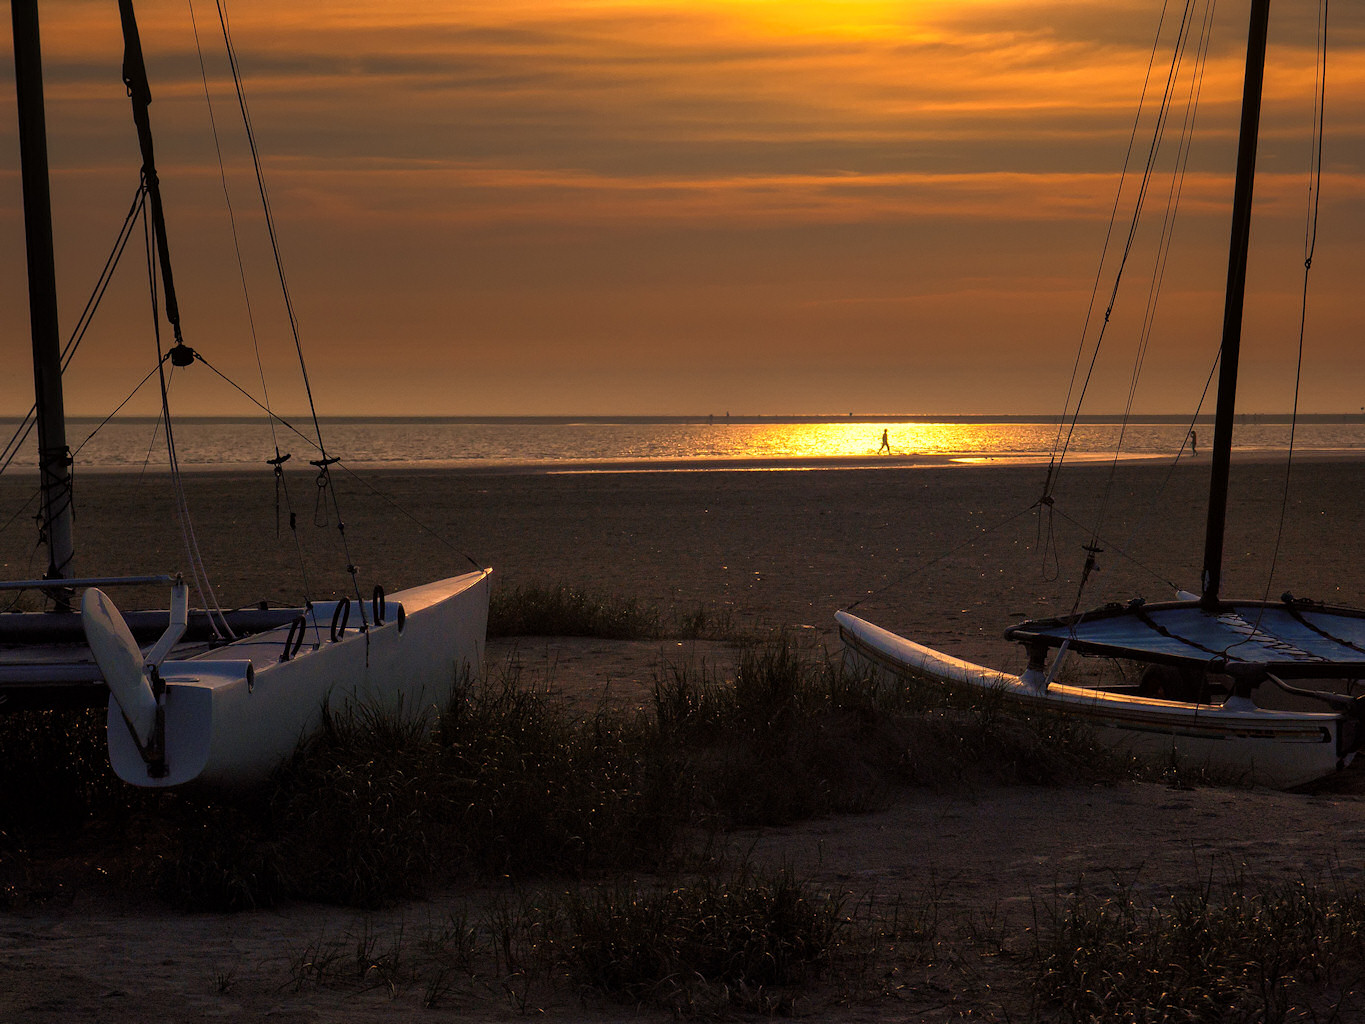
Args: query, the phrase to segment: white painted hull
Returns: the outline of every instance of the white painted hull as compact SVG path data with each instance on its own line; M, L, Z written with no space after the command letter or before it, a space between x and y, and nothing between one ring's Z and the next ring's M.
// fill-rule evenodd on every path
M1100 741L1120 752L1154 763L1179 763L1280 790L1304 785L1332 774L1349 764L1355 753L1343 750L1343 716L1333 713L1280 711L1258 708L1249 701L1229 700L1225 705L1197 705L1050 683L1041 691L1017 676L989 669L934 651L844 612L836 613L847 665L896 678L922 678L970 688L989 689L1025 711L1074 714L1093 728Z
M290 628L285 627L249 637L190 660L163 662L160 670L165 682L165 775L151 773L113 700L109 701L108 734L110 761L119 778L137 786L168 787L193 782L236 789L259 783L322 723L323 707L355 702L414 714L444 705L456 680L481 671L489 598L488 571L478 571L397 593L387 599L386 621L363 632L356 627L359 614L353 611L350 625L335 642L331 637L334 604L316 605L309 613L305 640L295 656L281 661Z

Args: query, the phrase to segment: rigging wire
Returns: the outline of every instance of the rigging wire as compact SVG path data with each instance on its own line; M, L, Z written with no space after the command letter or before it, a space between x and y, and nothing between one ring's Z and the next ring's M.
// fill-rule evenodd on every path
M1061 561L1056 536L1054 512L1055 502L1048 501L1038 506L1041 514L1038 518L1034 545L1040 556L1040 568L1039 577L1043 582L1052 583L1061 577Z
M1195 51L1184 108L1184 117L1177 143L1177 149L1146 300L1118 437L1095 521L1092 546L1100 534L1112 500L1120 460L1137 397L1139 383L1153 331L1173 239L1175 225L1189 161L1211 34L1213 3L1205 2L1203 21ZM1177 47L1175 75L1178 79L1188 46L1189 31ZM1182 455L1189 436L1187 432L1175 460Z
M153 425L152 432L145 451L142 463L139 468L138 483L141 484L145 478L153 459L153 455L157 448L164 417L159 414ZM163 364L159 363L153 370L154 375L159 373Z
M266 412L274 444L277 506L282 485L292 528L295 521L293 503L283 479L282 464L289 456L280 453L277 423L284 424L319 451L321 458L313 463L318 467L319 501L326 501L335 514L348 570L351 574L362 619L366 618L337 496L331 484L330 466L341 462L327 453L303 355L298 323L288 286L267 189L223 0L216 1L234 84L247 135L273 253L313 423L315 442L272 411L223 157L192 0L188 1L210 120L257 365L265 402L251 400ZM150 186L144 174L110 255L61 355L65 371L83 339L140 219L143 223L156 345L159 357L156 365L75 449L79 453L155 375L160 378L161 412L177 509L190 560L190 571L207 611L218 611L189 513L169 412L169 387L164 365L170 353L161 353L158 289L155 274L158 263L156 229L148 224L147 201ZM8 468L34 429L35 415L32 408L0 453L0 474ZM453 550L459 550L366 482L361 481L374 493L408 516L414 523ZM307 571L298 530L293 531L307 591ZM355 479L361 479L343 465L342 469ZM25 509L41 494L36 491ZM230 381L244 395L246 390ZM22 509L9 522L24 514ZM222 627L231 635L225 620Z
M1038 533L1046 574L1049 554L1059 568L1052 517L1057 516L1091 534L1091 549L1086 575L1094 568L1093 558L1102 537L1102 514L1092 526L1084 526L1057 508L1053 494L1057 476L1070 449L1117 300L1119 289L1136 243L1139 225L1158 170L1157 162L1182 84L1192 36L1199 25L1186 93L1185 108L1158 252L1152 275L1142 333L1142 347L1136 361L1124 418L1124 427L1132 411L1135 382L1141 368L1171 244L1175 217L1189 160L1190 140L1207 60L1215 0L1203 0L1202 17L1196 17L1200 0L1185 0L1176 29L1176 42L1161 90L1147 150L1104 313L1092 346L1088 339L1125 192L1130 175L1144 111L1149 105L1160 42L1169 14L1169 1L1163 5L1110 216L1053 450L1048 465L1042 496L1028 508L1005 519L999 527L1036 508L1040 510ZM974 542L958 546L865 596L849 608L908 579ZM1119 547L1106 543L1108 548L1175 589L1175 584ZM1090 347L1090 360L1085 364L1086 348ZM1212 374L1204 386L1206 395Z
M1307 178L1307 209L1305 219L1303 273L1290 430L1276 531L1259 611L1244 638L1222 651L1224 656L1241 643L1248 643L1259 634L1261 622L1266 610L1283 541L1294 461L1298 411L1301 392L1309 286L1319 224L1322 177L1327 51L1328 0L1320 0L1317 23L1313 117ZM1216 356L1198 406L1203 405L1219 361ZM1138 362L1145 351L1150 325L1149 320L1144 322ZM1163 252L1162 261L1163 274L1165 257Z
M62 349L61 358L62 373L67 370L87 332L111 282L114 271L120 262L135 229L145 204L146 193L140 181L132 203L121 225L114 244L71 334ZM13 436L0 454L0 475L7 471L36 427L36 402L20 422ZM41 500L42 490L38 486L20 509L0 527L0 533L4 533L36 502ZM40 510L37 548L43 545L44 515ZM13 610L22 598L20 591L9 604L8 610ZM76 451L90 440L88 437ZM147 381L145 377L139 388Z
M1151 492L1142 515L1134 522L1127 535L1125 546L1131 547L1137 535L1145 525L1161 498L1165 494L1184 455L1185 445L1189 440L1198 422L1199 413L1206 401L1215 379L1219 362L1219 353L1215 353L1194 411L1185 425L1185 438L1176 454L1166 462L1166 471L1160 482Z
M1185 454L1186 444L1192 441L1199 417L1206 403L1216 376L1222 350L1214 351L1211 365L1189 419L1186 423L1180 448L1167 464L1167 471L1149 496L1142 513L1131 526L1124 544L1131 546L1137 535L1144 527L1157 507L1162 495L1166 493L1173 478L1175 471ZM1207 53L1211 36L1210 26L1206 23L1205 36L1202 42L1204 52L1200 58L1199 71L1199 91L1202 91L1202 80L1207 64ZM1155 292L1149 300L1149 313L1143 329L1144 349L1155 311ZM1181 172L1182 183L1189 157L1189 140L1186 140ZM1217 4L1215 0L1206 11L1206 19L1210 24ZM1164 270L1167 254L1163 252L1161 277L1164 281ZM1199 99L1197 94L1195 100L1196 107Z
M1155 320L1173 240L1175 224L1188 168L1211 35L1211 21L1215 3L1205 3L1205 16L1196 50L1175 161L1157 248L1157 258L1154 263L1124 414L1124 429L1135 405L1138 385L1154 328ZM1121 433L1118 448L1122 449L1123 433Z
M1051 493L1054 472L1064 454L1063 439L1064 431L1069 445L1070 437L1066 424L1066 415L1070 407L1085 349L1085 342L1094 313L1106 258L1118 218L1119 209L1141 122L1141 118L1156 61L1160 37L1169 6L1169 0L1163 3L1153 44L1149 57L1137 110L1135 114L1104 238L1092 288L1083 323L1075 360L1063 405L1063 416L1059 422L1057 436L1054 441L1044 489L1045 496ZM1071 433L1076 428L1072 422Z
M966 540L903 573L879 587L869 591L856 601L844 606L843 610L851 611L867 600L874 598L887 591L904 585L906 581L922 574L934 566L975 545L982 540L1032 512L1036 505L1030 505L1007 515ZM1105 541L1105 548L1169 587L1176 590L1176 585L1157 570L1122 548ZM1088 526L1059 508L1049 508L1049 512L1083 531L1088 531Z
M138 221L146 195L140 182L134 199L121 227L115 242L81 314L61 353L63 373L67 369L91 324L94 316L112 280L113 273L121 259ZM21 421L10 440L0 452L0 475L7 470L36 425L36 402Z
M1054 506L1053 489L1074 438L1084 400L1091 384L1118 299L1119 290L1134 251L1141 222L1155 182L1159 157L1177 107L1177 94L1184 89L1185 99L1166 200L1118 436L1086 549L1087 555L1072 607L1073 615L1080 604L1092 571L1114 492L1117 468L1136 401L1138 384L1150 343L1174 235L1174 228L1190 158L1192 137L1208 56L1216 0L1200 0L1186 0L1177 24L1171 58L1153 120L1151 137L1103 316L1091 348L1088 365L1078 388L1076 380L1087 345L1086 336L1081 337L1066 406L1039 505L1051 511ZM1134 125L1114 207L1117 211L1127 176L1134 141L1150 91L1150 78L1168 12L1163 8ZM1115 215L1113 211L1097 275L1103 273L1113 233ZM1176 461L1182 456L1193 425L1185 433ZM1091 323L1095 297L1093 293L1085 324Z
M1081 408L1093 377L1127 263L1132 250L1168 117L1172 92L1184 42L1188 37L1190 14L1194 0L1186 0L1177 31L1177 43L1167 75L1153 128L1153 133L1140 179L1128 228L1101 324L1091 350L1091 357L1077 394L1076 379L1087 342L1083 335L1079 343L1077 364L1067 396L1068 404L1075 393L1074 412L1070 405L1064 407L1065 436L1058 451L1054 451L1045 482L1043 500L1050 498L1056 475L1068 451L1078 423ZM1150 70L1144 84L1133 132L1135 137L1141 118L1141 112L1147 101ZM1127 175L1128 158L1126 158L1115 203L1117 209ZM1159 43L1161 28L1165 21L1166 9L1164 5L1153 47L1154 54ZM1106 243L1101 255L1100 274L1108 255L1110 236L1106 234ZM1087 325L1093 312L1087 312Z
M1179 589L1178 584L1170 579L1155 568L1130 553L1126 549L1100 536L1095 536L1095 543L1104 545L1104 551L1114 553L1135 567L1140 569L1169 588L1173 591ZM1055 512L1059 517L1081 530L1088 529L1085 524L1059 509Z
M1297 420L1301 387L1309 286L1318 229L1322 178L1326 85L1328 0L1320 0L1317 27L1314 107L1308 171L1308 198L1305 230L1302 291L1290 431L1278 521L1264 593L1268 598L1283 541L1291 477L1294 461Z
M1310 138L1302 288L1296 354L1296 362L1289 438L1282 485L1278 519L1260 607L1251 628L1240 642L1231 644L1221 652L1225 656L1234 649L1257 638L1266 609L1283 541L1294 460L1298 409L1301 387L1309 285L1319 221L1326 79L1328 0L1320 0L1317 21L1313 122Z
M108 414L72 452L73 460L94 438L136 395L158 372L157 367L153 367L113 410ZM169 352L162 356L161 363L170 357Z
M347 571L350 575L363 625L368 626L368 618L358 580L358 569L351 556L339 500L331 481L330 467L339 461L327 453L304 357L299 326L288 285L262 164L250 115L239 65L231 35L225 0L215 0L229 66L249 148L275 266L298 360L301 377L306 394L320 458L311 462L318 470L317 478L319 506L329 504L337 519L337 526Z
M246 315L262 391L263 407L266 411L275 457L267 462L274 467L276 495L276 531L278 537L280 499L282 494L288 516L306 603L311 599L307 565L301 537L296 527L296 516L288 483L282 468L289 455L282 454L266 376L234 210L230 192L203 51L197 27L193 0L187 0L211 130L220 174L220 181L229 223Z
M169 389L165 371L166 359L162 353L156 268L158 247L151 218L143 214L143 224L154 342L158 358L156 368L160 384L161 411L175 508L188 560L187 567L215 636L233 638L234 634L227 622L216 600L194 532L183 480L179 467L169 406ZM176 344L182 344L177 336Z
M882 586L869 591L857 600L845 606L843 610L850 611L864 602L889 590L903 585L906 581L923 573L937 564L968 548L972 547L984 537L988 536L1030 513L1035 506L1031 505L1011 513L967 540L943 552L889 581Z
M246 314L265 406L268 410L271 406L268 384L264 370L259 340L236 222L214 110L204 57L195 17L193 0L187 0L200 71L207 111L219 169L220 183L224 199L243 296ZM270 426L273 440L275 437L275 425L272 419ZM277 455L279 450L277 438L274 445Z
M353 481L361 485L372 495L384 502L436 541L477 568L483 568L482 564L470 555L455 546L445 537L425 524L405 507L386 495L366 479L353 471L340 460L334 460L334 464ZM279 424L296 435L302 442L316 448L316 442L288 420L271 412L254 396L239 384L210 363L202 354L196 351L195 356L208 369L264 412L274 417Z
M33 505L41 500L41 489L36 489L19 509L18 508L0 528L0 533L7 531L14 523L24 516ZM17 609L27 591L15 591L3 611L9 612ZM42 546L40 539L30 551L30 558L29 562L30 570L26 575L32 576L31 566L35 557ZM38 517L42 515L40 510Z
M84 338L111 282L114 271L119 264L136 227L145 202L146 193L140 181L133 200L117 235L116 240L79 317L61 352L61 369L65 372ZM0 452L0 475L7 471L36 426L36 402L20 422L14 434ZM35 489L28 499L0 528L0 533L4 533L25 514L34 503L41 500L42 492L40 487ZM38 538L35 551L43 545L44 514L41 510L37 517L39 523ZM17 592L4 610L13 611L22 599L24 591ZM89 437L72 453L72 457L89 441ZM138 389L147 382L145 377Z

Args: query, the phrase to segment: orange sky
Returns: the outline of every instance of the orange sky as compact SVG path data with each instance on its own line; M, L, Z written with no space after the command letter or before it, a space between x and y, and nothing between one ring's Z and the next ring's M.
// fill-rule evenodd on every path
M1157 19L1157 2L777 2L370 2L232 0L229 8L316 393L326 414L671 413L1050 413L1062 401ZM115 0L65 0L42 7L64 331L82 306L136 185L137 148L121 84ZM142 2L138 9L155 99L152 114L188 342L260 394L186 2ZM1137 405L1144 411L1187 411L1216 351L1246 2L1220 4L1180 221ZM1276 3L1251 274L1243 409L1288 409L1301 280L1315 4ZM1329 76L1327 165L1301 409L1358 412L1365 371L1357 281L1365 235L1363 16L1337 4ZM213 5L194 4L274 402L292 412L301 408L234 106L227 88ZM72 411L102 415L142 378L151 354L140 251L133 253L67 380ZM13 100L0 105L3 342L11 370L0 382L0 414L22 413L30 387ZM248 412L219 387L179 374L176 406L191 412ZM1132 339L1118 314L1143 308L1148 255L1115 312L1114 345ZM1132 356L1126 348L1105 357L1122 381L1097 395L1094 412L1119 409Z

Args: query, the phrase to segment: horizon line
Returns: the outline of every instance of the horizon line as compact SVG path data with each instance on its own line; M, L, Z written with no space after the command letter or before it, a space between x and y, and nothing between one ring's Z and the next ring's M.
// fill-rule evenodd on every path
M963 414L902 413L792 414L726 413L655 414L547 414L525 413L448 415L444 414L372 414L318 415L320 423L367 423L535 424L558 425L581 423L602 424L697 424L704 425L745 424L922 423L977 424L1059 424L1072 422L1073 417L1053 414L1019 413ZM1234 421L1239 424L1318 423L1365 423L1365 410L1360 412L1316 413L1256 412L1236 413ZM1215 415L1206 412L1193 417L1174 413L1122 414L1099 413L1074 416L1075 423L1088 425L1213 423ZM176 416L175 421L206 423L264 423L273 418L266 415L206 414ZM155 423L162 417L152 415L129 415L112 417L110 422ZM311 420L311 415L307 412L273 415L275 421ZM102 422L106 417L97 415L69 414L67 420ZM21 422L25 417L17 414L0 414L0 420Z

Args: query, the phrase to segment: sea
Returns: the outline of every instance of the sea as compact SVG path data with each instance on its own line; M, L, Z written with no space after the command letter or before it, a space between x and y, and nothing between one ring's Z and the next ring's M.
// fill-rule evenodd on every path
M446 469L559 472L866 467L915 461L963 464L1028 462L1047 459L1063 436L1056 421L1000 418L753 417L706 416L700 417L562 417L322 419L319 424L328 456L339 457L349 469ZM290 455L290 469L319 457L312 419L287 420L195 418L174 423L173 439L179 465L186 470L233 470L258 467L278 452ZM1069 432L1068 458L1168 458L1191 449L1206 455L1213 424L1153 418L1139 422L1082 422ZM74 419L68 422L68 442L80 470L163 472L168 465L165 429L155 418L126 418L107 421ZM1293 447L1297 454L1365 455L1365 417L1313 417L1293 428ZM1234 453L1277 453L1289 450L1292 430L1285 417L1243 416L1234 429ZM36 440L31 432L4 454L19 471L36 464ZM0 420L6 438L23 435L19 420ZM881 447L884 432L890 452Z

